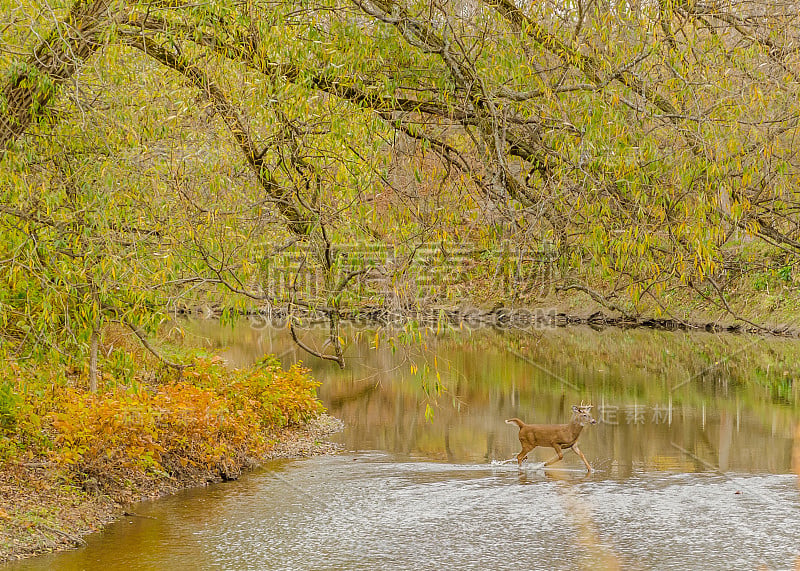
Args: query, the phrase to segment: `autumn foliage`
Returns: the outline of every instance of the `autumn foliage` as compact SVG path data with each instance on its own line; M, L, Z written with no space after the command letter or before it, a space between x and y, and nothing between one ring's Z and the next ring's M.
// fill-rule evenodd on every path
M0 392L0 452L2 462L44 461L62 469L66 477L79 484L107 491L132 490L145 491L157 481L232 477L255 458L268 451L273 442L272 435L277 429L307 421L324 410L315 393L318 385L299 364L284 370L276 360L268 358L248 369L231 371L217 358L196 358L193 367L186 369L180 377L158 384L133 382L129 385L107 386L103 391L91 393L65 380L44 383L28 375L17 363L7 360L0 366L5 369Z

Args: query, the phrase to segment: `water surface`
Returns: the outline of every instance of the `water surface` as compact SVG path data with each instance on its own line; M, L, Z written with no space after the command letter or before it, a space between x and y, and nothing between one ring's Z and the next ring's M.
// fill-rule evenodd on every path
M230 329L207 323L194 326L198 340L221 349L234 366L275 351L288 363L303 357L323 383L319 393L331 413L345 421L347 429L337 437L346 449L341 455L273 463L234 482L184 492L170 498L138 504L132 508L140 517L127 518L90 537L85 548L10 565L7 569L574 569L578 568L675 569L792 569L800 551L800 498L791 458L798 407L796 383L779 392L757 381L772 374L785 378L797 346L783 341L653 332L559 330L532 335L491 332L450 334L408 344L375 337L373 332L349 331L348 369L344 371L301 355L281 330ZM588 477L578 457L570 453L550 471L540 466L553 453L539 448L522 470L508 461L519 449L515 428L503 423L510 415L537 422L566 422L572 404L593 402L599 423L584 430L579 444L596 471Z

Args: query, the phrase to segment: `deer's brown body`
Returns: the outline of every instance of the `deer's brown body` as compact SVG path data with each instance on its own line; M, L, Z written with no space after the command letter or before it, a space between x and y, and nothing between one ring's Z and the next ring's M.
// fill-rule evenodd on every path
M507 419L506 424L516 424L519 428L519 439L523 450L516 456L520 465L530 451L539 446L550 447L556 451L557 457L546 462L545 467L563 459L562 450L571 448L577 453L587 467L587 471L593 471L586 458L577 446L577 441L584 426L588 424L595 424L596 420L588 413L592 406L573 406L573 416L569 423L563 424L527 424L518 418Z

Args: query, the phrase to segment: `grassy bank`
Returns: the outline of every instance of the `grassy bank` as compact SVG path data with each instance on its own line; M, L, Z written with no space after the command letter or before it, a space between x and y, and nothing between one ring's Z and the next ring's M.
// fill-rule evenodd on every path
M184 487L237 478L243 469L273 457L306 455L326 450L320 439L338 428L338 422L326 416L316 394L317 384L307 370L297 365L285 370L270 357L245 370L227 370L219 357L195 355L191 367L180 372L153 369L151 363L127 354L125 371L106 362L100 389L94 394L85 389L85 375L61 364L22 363L7 355L0 360L0 562L82 543L80 537L123 513L125 504L144 498L162 495Z

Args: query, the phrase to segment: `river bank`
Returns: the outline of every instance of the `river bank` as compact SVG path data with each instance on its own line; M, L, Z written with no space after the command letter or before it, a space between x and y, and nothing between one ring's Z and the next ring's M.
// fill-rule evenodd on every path
M742 312L712 311L702 308L680 314L653 310L638 312L623 309L606 300L599 301L574 299L571 303L562 302L554 305L535 307L518 307L499 304L489 309L474 306L434 305L427 307L388 308L384 306L367 306L338 310L338 320L359 326L386 327L402 327L411 323L435 327L441 326L476 329L486 327L501 328L539 329L585 325L593 327L645 328L672 331L703 331L717 333L764 335L794 338L800 338L800 315L783 311L769 315L769 321L756 312ZM222 305L204 304L175 308L172 313L176 318L197 317L208 319L248 319L254 328L286 326L291 318L304 325L329 324L328 312L322 309L275 306L256 307L234 312Z
M21 359L11 353L0 353L0 562L83 544L81 537L130 510L127 506L143 499L163 496L184 488L237 479L243 472L270 459L307 456L329 452L336 448L324 437L342 428L342 423L328 416L318 396L319 383L300 362L286 367L269 354L246 366L233 368L217 354L185 349L179 356L186 365L177 370L169 368L143 348L125 342L117 330L104 330L96 391L89 388L87 368L76 362L28 358Z
M84 544L83 536L101 530L103 526L121 517L138 517L132 504L136 501L161 497L186 488L216 484L225 479L219 471L208 470L174 478L154 478L145 486L139 485L132 487L123 486L99 490L96 484L86 483L81 487L73 485L57 465L46 462L8 463L0 469L0 563L21 559L39 554L78 547ZM344 424L339 420L326 414L322 414L302 425L282 428L270 435L271 447L256 458L249 458L245 469L251 469L268 460L309 457L337 452L340 446L328 440L330 435L342 430Z

